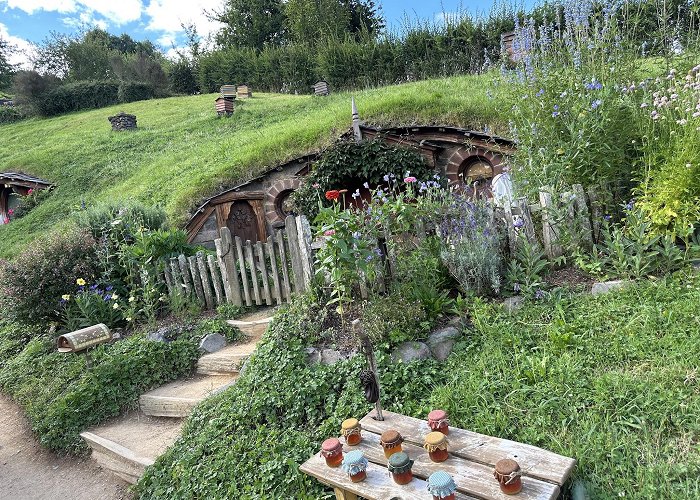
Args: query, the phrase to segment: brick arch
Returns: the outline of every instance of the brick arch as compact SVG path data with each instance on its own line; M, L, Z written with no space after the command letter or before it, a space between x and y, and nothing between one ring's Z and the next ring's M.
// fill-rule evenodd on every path
M503 157L500 153L491 151L481 147L460 146L449 158L445 173L448 180L449 185L458 185L462 183L462 179L460 179L459 174L460 170L464 164L477 160L484 160L492 166L494 176L502 172L505 165Z
M272 224L284 222L284 218L277 212L277 205L278 199L284 192L297 190L301 183L301 179L297 178L290 178L288 179L279 180L271 185L266 192L264 205L265 209L265 215L268 223Z

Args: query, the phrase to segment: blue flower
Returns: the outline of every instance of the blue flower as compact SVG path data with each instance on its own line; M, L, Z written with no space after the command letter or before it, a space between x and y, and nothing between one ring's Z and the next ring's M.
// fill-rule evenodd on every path
M363 186L365 189L369 189L369 185L368 182L365 182L363 185Z
M612 216L608 214L604 215L603 219L607 222L609 222L612 218Z
M388 174L383 176L383 179L386 183L387 181L388 183L390 178Z
M544 89L540 89L536 94L537 97L539 97L543 95L544 95L545 91Z
M593 101L591 105L591 109L595 110L597 108L602 104L602 101L599 99L597 99Z
M544 291L540 289L537 289L535 293L535 299L543 299L545 296L546 295Z
M521 219L519 219L515 221L514 224L513 224L515 228L520 228L524 226L524 221Z
M552 112L552 117L557 117L561 114L557 111L553 111L555 112Z

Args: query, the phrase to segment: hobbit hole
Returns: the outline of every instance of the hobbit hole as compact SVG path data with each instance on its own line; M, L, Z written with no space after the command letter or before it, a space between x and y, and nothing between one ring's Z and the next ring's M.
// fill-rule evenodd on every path
M21 197L28 196L34 190L47 189L53 186L49 183L41 179L20 173L10 172L0 173L0 224L6 224L10 222L15 209L20 205Z

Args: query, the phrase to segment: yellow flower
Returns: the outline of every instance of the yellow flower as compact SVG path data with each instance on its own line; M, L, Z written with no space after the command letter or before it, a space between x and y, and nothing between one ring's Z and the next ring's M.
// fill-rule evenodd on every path
M62 294L62 299L66 301L70 300L70 295L68 294L64 294L63 296Z
M83 278L78 278L76 281L76 282L79 286L83 286L87 283L86 282Z
M119 307L118 303L114 303L113 308L114 309L118 309Z
M561 155L563 155L565 151L561 148L560 148L556 150L556 154Z

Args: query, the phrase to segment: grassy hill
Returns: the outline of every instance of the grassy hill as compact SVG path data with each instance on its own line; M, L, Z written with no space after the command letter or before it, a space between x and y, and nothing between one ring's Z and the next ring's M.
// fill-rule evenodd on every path
M56 184L55 194L25 217L0 228L0 257L12 257L39 234L66 223L83 202L89 205L109 200L132 199L164 206L173 224L181 225L187 220L188 212L203 198L236 181L253 176L267 167L328 145L351 125L350 93L339 93L326 98L261 93L240 104L232 118L219 120L214 111L214 94L144 101L46 119L35 119L0 127L0 171L20 171L38 176ZM421 82L354 92L361 117L365 122L382 125L445 124L481 129L486 125L497 132L505 133L505 123L497 109L497 100L487 100L485 90L489 82L489 76L467 76ZM139 130L129 133L113 133L106 118L122 110L137 115Z

